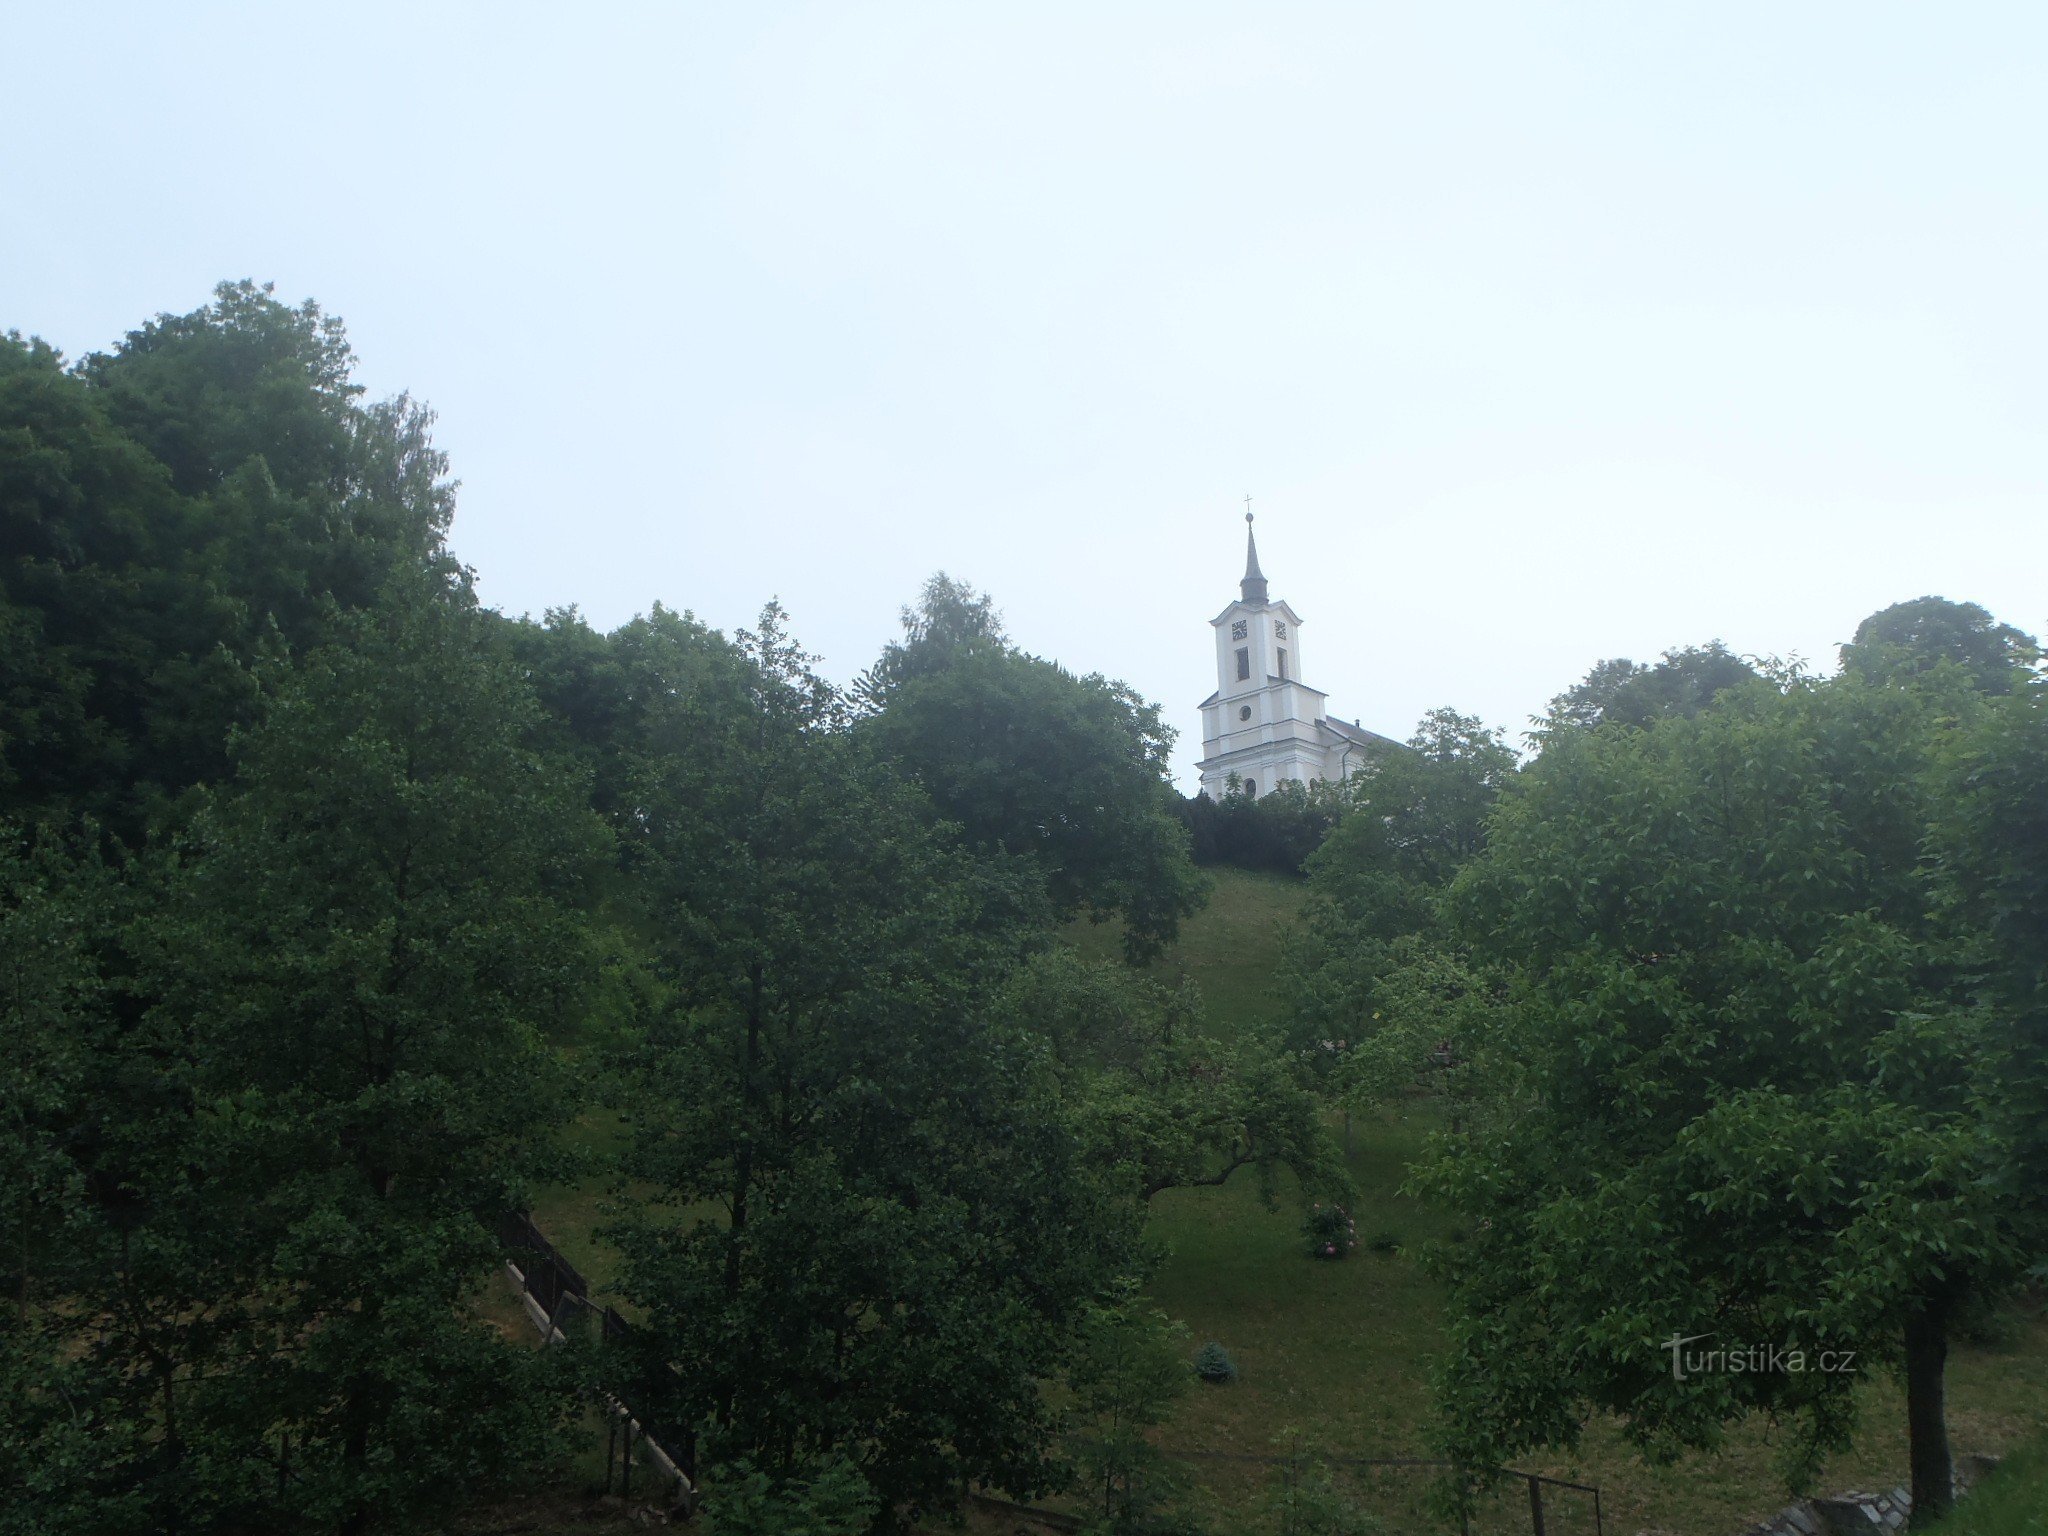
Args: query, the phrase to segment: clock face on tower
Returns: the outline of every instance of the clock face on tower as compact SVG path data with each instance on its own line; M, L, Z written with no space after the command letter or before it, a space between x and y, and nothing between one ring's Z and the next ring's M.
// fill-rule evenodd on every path
M1242 640L1248 638L1248 623L1244 620L1233 621L1231 634L1232 640Z

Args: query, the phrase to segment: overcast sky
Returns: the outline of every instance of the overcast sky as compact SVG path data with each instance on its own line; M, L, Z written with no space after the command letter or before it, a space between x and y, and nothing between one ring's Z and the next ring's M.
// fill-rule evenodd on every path
M778 594L831 675L867 664L926 574L940 567L993 592L1024 647L1126 681L1167 706L1186 788L1214 663L1208 622L1236 592L1246 492L1255 495L1264 570L1304 620L1304 673L1339 713L1394 736L1443 703L1515 730L1598 659L1705 641L1826 662L1864 614L1925 592L1975 600L2034 633L2048 628L2048 8L2035 4L972 5L460 6L8 5L0 14L0 326L40 334L72 356L109 345L153 312L196 308L219 279L251 276L345 317L373 394L408 389L433 405L463 488L453 540L492 603L515 613L574 603L607 628L661 600L729 630Z

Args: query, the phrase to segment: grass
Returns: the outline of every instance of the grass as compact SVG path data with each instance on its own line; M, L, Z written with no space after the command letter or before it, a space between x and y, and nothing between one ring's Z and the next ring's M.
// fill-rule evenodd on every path
M1933 1536L2048 1536L2048 1438L2036 1440L2008 1459L1937 1528Z

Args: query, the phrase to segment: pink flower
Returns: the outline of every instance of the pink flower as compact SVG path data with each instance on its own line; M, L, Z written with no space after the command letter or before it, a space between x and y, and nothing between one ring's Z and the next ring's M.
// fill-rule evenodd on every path
M1324 1251L1326 1255L1334 1256L1336 1250L1333 1244L1325 1244Z

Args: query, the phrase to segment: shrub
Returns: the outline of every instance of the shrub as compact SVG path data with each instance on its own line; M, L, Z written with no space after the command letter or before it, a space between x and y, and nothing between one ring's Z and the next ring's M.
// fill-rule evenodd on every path
M1195 1356L1194 1370L1203 1381L1213 1384L1229 1384L1237 1379L1238 1371L1227 1350L1218 1342L1212 1341L1204 1344Z
M880 1504L857 1467L843 1457L833 1455L800 1464L793 1472L778 1480L743 1459L720 1469L705 1482L704 1536L859 1536L870 1529Z
M1305 1250L1313 1258L1335 1261L1347 1257L1357 1246L1355 1224L1344 1206L1316 1204L1305 1217L1302 1226Z
M1390 1229L1377 1232L1368 1242L1369 1250L1377 1254L1390 1255L1398 1252L1401 1246L1400 1234Z

